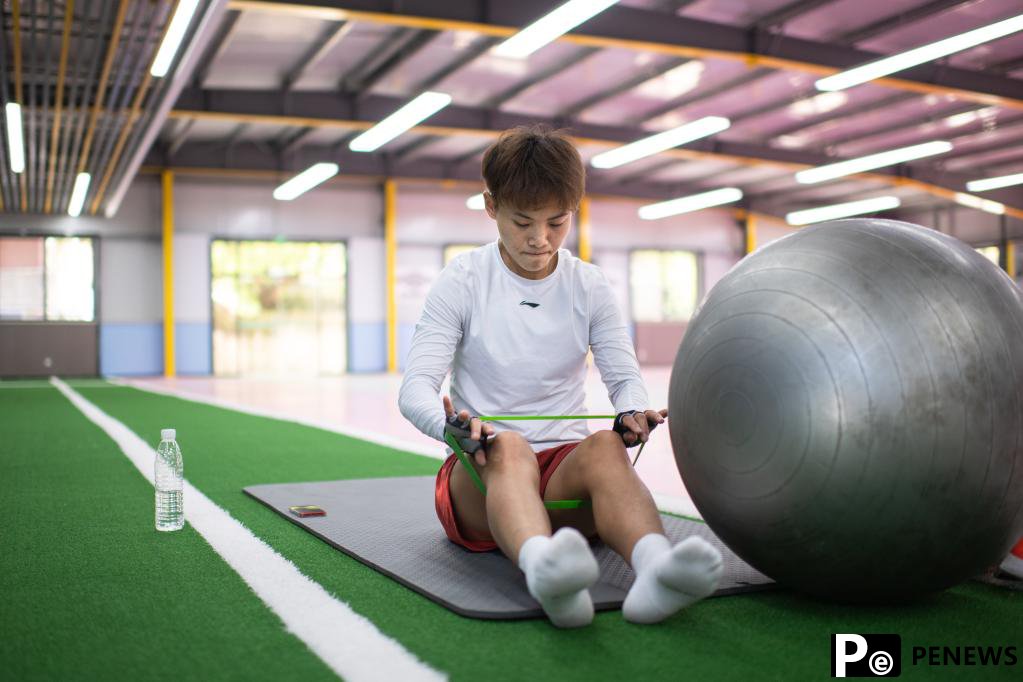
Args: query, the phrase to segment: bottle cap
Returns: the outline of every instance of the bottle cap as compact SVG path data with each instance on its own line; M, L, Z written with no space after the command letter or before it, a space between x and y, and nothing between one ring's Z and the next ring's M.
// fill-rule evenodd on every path
M176 429L161 429L161 440L174 440L176 437Z

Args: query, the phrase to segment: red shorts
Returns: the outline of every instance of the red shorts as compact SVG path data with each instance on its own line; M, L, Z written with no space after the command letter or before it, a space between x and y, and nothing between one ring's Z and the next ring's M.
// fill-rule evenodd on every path
M456 454L451 454L443 464L437 475L435 490L435 504L438 517L449 539L453 542L471 551L478 552L492 551L498 547L493 541L479 541L469 540L463 537L457 525L450 495L450 477L455 466L462 466ZM550 478L561 463L580 443L574 442L551 448L535 453L540 471L540 480L539 491L542 498Z

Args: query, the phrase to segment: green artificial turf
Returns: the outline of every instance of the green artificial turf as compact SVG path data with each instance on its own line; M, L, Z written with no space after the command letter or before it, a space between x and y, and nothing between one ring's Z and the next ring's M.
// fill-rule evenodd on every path
M1015 645L1023 659L1023 597L980 584L967 584L907 607L849 607L824 604L781 592L710 599L660 625L643 627L626 624L618 611L598 614L592 627L559 632L543 620L498 622L468 619L452 613L340 553L241 492L250 484L432 474L440 467L438 461L289 422L263 418L127 388L82 388L81 394L155 444L161 428L176 427L189 480L307 574L427 662L459 680L625 680L823 679L830 676L830 634L835 632L896 633L903 637L903 676L921 679L1017 679L1022 668L913 667L907 658L912 645Z
M52 387L42 390L2 390L0 396L0 621L0 680L227 680L337 679L305 645L285 631L282 624L190 526L174 533L160 533L154 529L154 490L118 447Z

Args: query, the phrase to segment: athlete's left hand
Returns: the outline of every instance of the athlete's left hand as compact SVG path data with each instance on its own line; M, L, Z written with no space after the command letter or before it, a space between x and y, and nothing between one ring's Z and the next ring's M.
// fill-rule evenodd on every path
M650 432L659 424L663 423L667 415L667 408L659 411L650 410L620 413L617 417L613 429L620 434L627 448L643 443L648 441Z

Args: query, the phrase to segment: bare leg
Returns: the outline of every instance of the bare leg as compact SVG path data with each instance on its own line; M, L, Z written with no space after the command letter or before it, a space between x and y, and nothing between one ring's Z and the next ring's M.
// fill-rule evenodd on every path
M581 627L592 621L594 610L588 589L598 578L598 567L585 538L574 529L565 528L552 538L550 520L539 494L540 475L536 457L527 442L517 434L507 432L498 435L488 448L486 465L477 468L487 488L486 498L477 490L465 486L469 476L462 466L454 470L462 474L458 479L452 474L451 488L457 521L463 534L472 539L493 539L507 556L523 569L530 594L537 599L553 624L562 627Z
M567 526L575 527L588 537L598 536L628 561L635 543L646 534L665 532L651 495L632 467L620 436L612 431L602 431L589 436L562 462L549 481L545 496L548 500L571 499L590 499L593 505L592 509L546 511L539 496L539 472L534 454L526 441L515 433L502 432L488 446L487 464L481 467L474 464L489 491L486 498L476 489L467 471L461 465L454 468L451 481L451 492L459 528L471 539L494 540L509 558L516 562L523 541L535 535L550 535L552 530Z
M535 454L525 439L513 432L502 432L490 442L487 448L487 462L485 466L474 465L483 480L488 492L486 498L479 492L463 466L454 467L451 482L451 493L459 528L471 539L492 539L512 561L517 562L520 547L531 536L551 534L551 523L538 492L540 476Z
M592 524L602 539L631 564L636 573L636 579L623 604L623 614L626 619L638 623L656 623L713 592L720 578L721 558L717 550L699 537L690 537L673 547L667 538L653 499L632 468L620 437L615 432L603 431L588 437L559 467L549 482L545 495L549 499L584 498L588 496L592 501ZM586 523L577 511L575 517L566 517L564 512L551 512L553 525Z
M554 529L568 524L577 527L587 535L595 533L610 547L628 561L633 548L640 538L651 533L664 534L664 528L652 497L632 467L621 437L613 431L600 431L585 439L562 463L551 477L546 490L545 499L591 499L593 510L558 510L550 512Z

